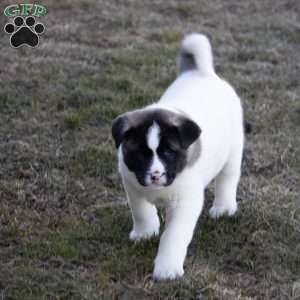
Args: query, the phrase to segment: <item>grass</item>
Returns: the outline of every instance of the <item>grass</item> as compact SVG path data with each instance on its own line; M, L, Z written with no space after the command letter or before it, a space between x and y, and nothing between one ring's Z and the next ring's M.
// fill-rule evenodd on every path
M0 299L246 299L300 299L300 216L299 193L300 155L299 122L300 118L298 54L300 49L297 17L300 12L296 1L209 1L155 1L151 3L136 1L115 2L87 0L63 1L45 0L43 4L49 6L49 14L42 19L47 28L37 49L21 48L17 50L10 48L7 36L0 40L1 54L0 95ZM158 245L158 239L136 243L130 242L128 236L131 226L130 214L117 170L116 155L110 132L111 122L118 114L156 101L175 77L175 60L183 33L197 31L207 33L212 41L217 72L234 84L243 101L246 119L252 124L253 130L246 140L242 179L238 191L239 211L235 217L212 221L207 214L213 198L213 187L208 188L206 206L198 223L185 265L185 277L173 282L155 282L150 278Z

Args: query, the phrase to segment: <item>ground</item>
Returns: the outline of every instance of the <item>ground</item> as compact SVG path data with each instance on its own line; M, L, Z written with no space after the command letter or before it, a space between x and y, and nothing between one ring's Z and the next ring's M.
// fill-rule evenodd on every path
M9 35L0 32L0 285L0 299L32 300L39 299L300 299L300 204L299 200L300 147L299 64L300 42L300 3L296 0L207 1L189 0L122 1L70 0L63 1L45 0L41 3L48 6L49 14L39 20L47 26L37 49L24 48L12 49L9 45ZM209 36L213 47L217 73L233 84L242 99L246 118L252 125L252 133L246 136L243 171L238 193L239 210L235 217L216 220L209 219L208 210L212 203L213 187L209 187L206 194L206 206L198 223L185 265L185 277L173 282L156 283L151 278L153 263L158 244L158 239L140 243L132 243L128 237L131 226L130 214L116 169L116 154L110 133L111 121L120 113L155 101L175 77L175 60L182 36L190 31L203 32ZM8 19L2 15L0 27L5 25ZM4 7L12 1L2 1L0 9Z

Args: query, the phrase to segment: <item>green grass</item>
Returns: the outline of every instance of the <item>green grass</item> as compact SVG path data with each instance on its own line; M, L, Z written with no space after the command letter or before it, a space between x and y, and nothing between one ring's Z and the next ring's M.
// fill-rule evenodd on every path
M187 271L184 279L169 283L151 283L150 275L158 243L158 238L134 244L127 239L130 228L130 212L121 208L112 208L98 209L94 210L95 222L89 223L74 216L65 218L57 228L45 231L38 236L28 237L14 247L14 259L13 266L16 273L13 277L3 277L4 283L11 287L7 298L16 299L21 296L26 299L37 298L53 293L60 299L84 299L101 292L104 297L119 296L123 293L137 293L141 297L146 297L150 294L162 299L171 295L175 298L196 297L200 293L204 296L214 296L214 285L224 277L229 287L233 288L230 278L240 274L241 285L244 277L248 280L256 281L256 287L247 286L247 291L240 291L241 295L248 296L263 292L259 288L266 284L274 284L273 280L286 276L295 283L298 279L299 247L300 238L293 228L293 221L286 223L282 214L278 212L266 212L265 216L258 212L266 210L263 204L255 207L249 205L246 210L242 209L233 219L222 218L218 221L211 220L205 212L198 225L187 259ZM275 285L278 293L285 284L279 281ZM118 285L124 285L120 291ZM252 222L256 215L256 223ZM288 214L287 208L284 213Z
M295 1L229 1L222 3L191 0L187 1L124 2L116 4L110 2L81 0L59 2L46 0L44 4L49 6L49 13L43 20L47 28L37 49L10 49L7 36L0 40L1 50L0 56L1 68L6 71L0 74L0 299L206 299L299 299L300 295L300 216L299 193L300 156L299 121L299 74L296 64L300 47L296 23L298 9ZM159 240L155 238L139 243L130 242L128 237L132 224L129 210L117 171L116 153L110 131L112 121L118 114L155 102L176 76L175 61L182 35L191 31L200 31L209 35L212 41L217 72L232 83L243 100L246 119L252 123L253 131L246 139L242 179L238 190L239 210L236 216L213 221L207 214L213 198L213 187L209 188L206 195L207 201L188 252L184 278L171 282L153 282L151 275ZM165 213L160 211L162 222Z
M108 146L101 146L97 147L93 146L86 146L86 148L78 151L75 155L75 160L74 162L76 170L75 171L78 175L89 176L103 176L111 174L115 169L115 155L113 147L110 145Z

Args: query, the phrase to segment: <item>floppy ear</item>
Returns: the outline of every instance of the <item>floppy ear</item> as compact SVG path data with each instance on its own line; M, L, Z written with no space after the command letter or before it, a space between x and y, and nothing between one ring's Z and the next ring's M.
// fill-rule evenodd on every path
M179 123L176 127L178 132L181 144L184 149L187 149L192 143L198 139L201 133L201 129L200 128L195 122L190 119L183 117L185 118L181 118Z
M130 128L129 124L129 120L125 113L113 120L112 125L112 135L114 139L116 148L118 148L122 142L125 134L129 129Z

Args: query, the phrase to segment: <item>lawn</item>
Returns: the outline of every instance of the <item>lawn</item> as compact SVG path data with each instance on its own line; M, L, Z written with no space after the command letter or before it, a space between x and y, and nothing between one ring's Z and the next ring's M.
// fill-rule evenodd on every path
M0 300L133 299L300 299L300 76L299 54L300 50L299 0L202 1L197 0L111 1L82 0L64 1L44 0L41 4L48 6L49 14L39 19L47 27L37 48L10 48L8 35L2 31L0 42ZM112 119L121 113L150 103L159 97L176 76L175 61L183 35L191 31L202 32L208 35L212 43L217 73L233 84L242 98L246 120L252 124L252 131L246 139L242 177L238 191L239 211L233 218L209 219L208 210L213 200L213 185L207 189L205 210L200 218L186 260L184 278L171 282L154 282L151 277L153 262L158 246L158 239L136 243L129 241L128 235L132 224L123 189L117 171L116 154L110 132ZM0 23L2 29L9 18L2 16ZM13 2L1 1L1 9ZM162 222L165 213L160 211Z

